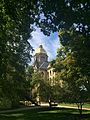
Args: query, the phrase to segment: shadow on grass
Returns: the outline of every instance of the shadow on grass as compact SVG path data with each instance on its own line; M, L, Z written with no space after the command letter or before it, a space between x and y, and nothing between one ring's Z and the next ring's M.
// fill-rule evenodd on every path
M47 108L38 108L40 109L36 109L21 111L17 112L7 113L0 114L0 120L90 120L90 110L89 112L87 111L83 111L82 119L78 113L78 110L63 108L51 108L53 109Z

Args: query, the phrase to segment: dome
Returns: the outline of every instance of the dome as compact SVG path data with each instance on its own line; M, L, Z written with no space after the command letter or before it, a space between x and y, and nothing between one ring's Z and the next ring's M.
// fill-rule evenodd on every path
M40 45L39 48L38 48L35 50L35 54L41 54L42 53L47 54L42 45Z

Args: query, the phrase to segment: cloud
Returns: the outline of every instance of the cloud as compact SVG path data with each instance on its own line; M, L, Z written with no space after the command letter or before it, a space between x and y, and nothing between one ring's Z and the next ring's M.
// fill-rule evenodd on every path
M59 39L57 33L52 33L49 37L44 35L40 30L38 27L35 32L34 30L32 33L32 39L29 39L30 43L35 50L37 47L38 49L39 45L43 45L43 46L47 53L48 57L48 59L49 61L55 59L56 57L57 50L60 46Z

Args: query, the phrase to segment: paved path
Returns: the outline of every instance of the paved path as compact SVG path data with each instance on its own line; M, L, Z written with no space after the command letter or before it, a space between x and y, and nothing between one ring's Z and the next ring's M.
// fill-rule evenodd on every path
M60 105L62 106L58 105L57 107L66 108L78 109L78 107L74 107L68 106L64 106ZM90 110L90 108L81 108L84 110Z

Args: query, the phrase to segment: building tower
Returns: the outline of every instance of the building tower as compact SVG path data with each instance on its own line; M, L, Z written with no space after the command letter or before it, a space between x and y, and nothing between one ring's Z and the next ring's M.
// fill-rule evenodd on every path
M42 45L40 45L39 48L38 47L35 51L34 60L34 67L37 69L42 69L42 67L45 67L45 70L47 66L45 66L48 62L48 58L47 54Z
M47 79L47 75L48 61L48 56L42 45L41 45L35 50L34 61L34 70L38 70L38 71L42 72L42 73L44 77L44 79Z

